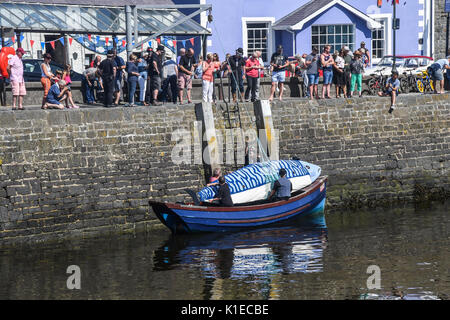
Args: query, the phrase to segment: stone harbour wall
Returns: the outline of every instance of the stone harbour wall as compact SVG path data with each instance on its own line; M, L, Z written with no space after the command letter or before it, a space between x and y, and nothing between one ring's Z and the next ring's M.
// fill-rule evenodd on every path
M188 199L184 189L199 189L205 184L205 167L198 164L174 164L171 155L177 141L172 138L173 130L182 129L192 136L195 132L193 124L198 117L194 105L179 106L67 110L29 110L21 112L0 111L0 246L19 242L55 240L70 237L86 237L109 232L130 231L159 224L148 205L148 199L171 201L182 201ZM449 94L441 95L401 95L394 114L388 114L389 100L377 97L331 100L312 102L301 99L273 103L272 108L274 127L280 130L280 159L296 157L321 166L324 174L329 175L329 186L327 204L329 208L385 205L397 201L416 201L449 197L450 190L449 173L450 111ZM241 120L244 128L255 128L253 104L241 104ZM213 107L217 131L225 129L223 115L224 103ZM224 165L224 171L234 169ZM193 147L191 159L195 156Z

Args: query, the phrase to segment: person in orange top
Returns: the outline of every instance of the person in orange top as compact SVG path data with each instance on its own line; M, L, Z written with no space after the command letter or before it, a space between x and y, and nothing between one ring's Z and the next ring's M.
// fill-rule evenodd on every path
M52 80L57 81L58 81L55 76L51 71L50 64L52 57L49 53L45 53L47 54L44 54L44 62L40 65L41 71L41 83L43 87L44 91L44 94L41 107L43 108L46 103L48 93L52 84Z
M251 93L251 100L253 103L256 99L256 95L257 83L259 76L259 71L264 67L260 65L260 64L257 53L256 52L252 54L252 55L246 62L245 67L248 83L247 82L248 88L249 89L245 92ZM247 101L248 97L246 97Z
M212 53L207 55L207 60L202 62L203 76L202 74L203 86L203 101L208 102L212 102L213 100L213 92L214 78L214 74L220 67L220 63L216 61L213 61L213 57Z

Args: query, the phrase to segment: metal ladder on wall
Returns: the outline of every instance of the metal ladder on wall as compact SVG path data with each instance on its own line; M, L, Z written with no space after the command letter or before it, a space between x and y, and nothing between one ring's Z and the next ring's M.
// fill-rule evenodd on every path
M239 102L233 103L227 102L224 99L220 105L220 110L224 119L225 129L229 130L240 129L242 130L242 125L240 111ZM238 151L235 144L233 147L234 151L234 164L232 167L233 170L237 170L242 167L237 164ZM245 141L243 141L243 142L245 146ZM234 136L233 139L234 142Z

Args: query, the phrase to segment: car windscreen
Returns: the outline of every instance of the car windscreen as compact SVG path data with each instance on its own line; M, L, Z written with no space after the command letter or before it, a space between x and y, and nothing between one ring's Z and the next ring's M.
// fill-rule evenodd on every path
M393 64L393 57L385 57L379 62L378 66L392 66ZM397 57L396 60L396 66L400 66L403 65L403 64L405 60L406 59L402 58Z

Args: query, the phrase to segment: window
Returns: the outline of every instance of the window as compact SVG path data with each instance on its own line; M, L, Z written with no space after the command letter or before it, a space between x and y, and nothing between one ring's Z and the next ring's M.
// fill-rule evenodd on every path
M377 19L375 20L381 24L382 24L382 28L372 30L372 59L379 59L383 57L386 53L386 42L385 35L386 19Z
M258 23L260 22L247 22L247 38L246 51L248 55L255 51L261 51L262 55L262 60L266 62L268 61L268 48L269 40L268 42L270 25L266 22Z
M331 52L338 51L344 46L348 46L352 52L355 48L355 30L354 25L340 25L312 26L312 46L315 46L319 48L319 52L323 52L324 46L328 44L332 46Z

